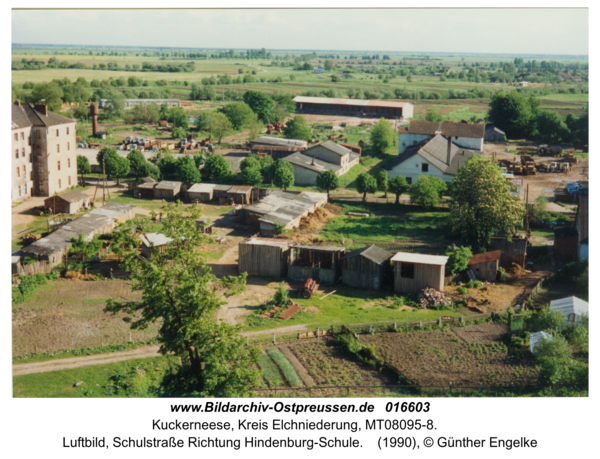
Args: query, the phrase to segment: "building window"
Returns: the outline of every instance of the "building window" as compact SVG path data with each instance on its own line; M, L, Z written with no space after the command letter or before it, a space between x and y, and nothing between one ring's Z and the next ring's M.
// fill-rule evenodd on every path
M23 175L25 179L27 176L26 167L25 165L22 166L23 170Z
M59 179L58 182L58 187L60 190L61 186L61 179Z
M57 144L57 153L60 153L60 146L61 145Z
M22 148L22 157L25 157L25 148Z
M402 142L402 146L406 146L406 142Z
M71 176L68 177L68 183L70 187L71 184Z
M66 134L69 135L69 127L67 127L66 130Z
M20 168L18 167L16 168L17 176L18 177L20 177Z
M423 163L421 166L421 172L428 172L428 165L427 163Z
M70 142L67 142L67 150L70 150Z
M418 141L414 140L413 143L413 145L415 145L419 142Z
M41 134L40 131L36 131L36 138L39 139L41 138Z
M71 167L70 158L68 158L68 167L70 168Z
M60 167L60 161L57 162L57 168L59 172L61 168Z
M406 181L408 185L411 185L412 183L412 177L406 177Z
M18 159L19 157L19 153L17 148L15 151L15 158Z
M24 194L27 195L27 188L28 187L24 186Z
M21 140L24 140L24 132L21 132Z
M410 279L414 279L415 266L414 263L408 263L402 262L401 265L401 272L400 274L402 278Z
M19 188L19 196L21 196L21 187L20 184L18 190Z
M17 141L18 139L18 133L15 133L14 136L14 140Z
M28 141L27 139L28 144L31 144L30 138L32 137L28 136Z
M58 138L59 134L59 129L57 129L56 131L56 135Z

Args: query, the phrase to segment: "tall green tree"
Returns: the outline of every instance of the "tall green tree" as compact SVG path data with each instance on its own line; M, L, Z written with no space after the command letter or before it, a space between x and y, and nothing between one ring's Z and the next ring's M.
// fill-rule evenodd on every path
M137 150L133 150L128 153L127 158L129 161L131 171L133 172L137 181L141 175L145 173L147 169L146 166L147 162L145 157L142 152Z
M130 170L130 166L129 161L126 157L122 157L115 153L114 155L110 155L107 159L106 164L107 173L109 177L117 179L117 185L120 185L120 179L126 178Z
M399 205L399 198L402 194L407 192L410 187L406 181L405 177L398 175L389 180L389 189L396 195L396 199L395 203Z
M446 190L446 183L440 178L428 175L420 175L417 182L410 187L409 191L411 202L417 205L425 207L434 207L438 205L441 199L441 193Z
M549 144L556 143L568 139L569 135L569 131L567 126L561 115L557 113L543 110L538 113L536 118L536 122L538 134Z
M218 140L218 144L220 144L223 137L232 132L233 128L232 124L229 120L223 113L215 112L212 117L212 119L208 122L207 127L208 132L210 132L211 136L215 136Z
M240 327L216 321L215 314L226 302L221 293L226 297L237 294L245 288L246 276L216 278L207 264L202 250L209 239L196 228L195 220L202 215L197 206L188 207L169 205L163 218L163 234L179 242L168 244L163 252L151 247L152 255L151 259L141 259L135 249L126 254L123 263L125 269L131 273L132 290L141 292L141 299L134 301L120 301L112 298L107 301L105 311L114 315L125 315L133 330L143 330L154 324L158 324L158 338L162 355L173 354L181 358L182 367L176 375L167 377L163 384L170 394L202 396L229 397L247 396L260 377L256 368L259 352L255 346L245 346L245 339L239 335Z
M500 129L504 131L509 138L522 138L530 136L535 132L537 109L539 102L532 97L529 98L522 93L517 91L504 92L500 91L493 94L490 103L490 108L488 114L488 120Z
M264 130L264 125L254 112L246 121L243 128L248 129L248 140L250 141L254 140L259 137L260 133Z
M363 194L363 202L366 202L367 193L375 193L377 190L377 182L375 178L370 175L366 173L362 173L357 177L356 182L356 187L358 192Z
M472 156L466 164L458 170L454 180L450 204L450 219L453 230L461 236L465 245L471 246L476 254L488 246L493 235L497 233L509 237L514 236L522 224L524 215L524 207L519 198L511 194L509 184L502 175L501 169L489 159Z
M268 95L259 91L247 91L243 97L244 102L247 104L263 123L268 124L275 122L275 104L272 98Z
M377 175L376 177L378 190L384 192L384 198L388 199L387 198L387 192L389 188L388 172L385 170L381 170Z
M259 165L251 167L246 167L241 174L242 184L257 187L263 182L263 175L262 177L261 169Z
M272 166L273 172L273 183L278 187L285 190L294 185L295 179L293 166L288 162L283 159L279 159L274 162Z
M62 106L64 95L63 89L55 82L51 82L49 83L40 83L35 85L28 100L33 103L38 104L46 104L51 112L59 112Z
M369 135L371 148L374 154L378 154L385 153L389 147L393 145L395 140L396 134L390 122L382 118L377 123L370 128Z
M326 192L329 200L330 192L338 188L339 186L339 178L332 169L327 171L323 171L319 173L316 178L316 185L319 190Z
M207 158L205 162L204 166L201 171L202 178L204 182L211 183L215 183L218 181L219 177L225 174L231 173L231 169L229 163L223 156L216 154L210 154Z
M228 104L220 110L230 121L234 129L239 130L247 123L249 119L254 113L250 107L247 104L239 102L235 102Z
M186 184L193 184L201 182L201 175L192 156L190 155L183 155L177 159L176 165L177 169L177 174L180 181Z
M307 124L306 118L302 116L296 116L288 122L287 125L283 130L283 134L285 138L290 139L310 140L312 136L312 130Z
M84 177L84 174L88 174L91 173L91 166L89 161L87 157L82 155L77 155L77 171L81 178L82 182Z

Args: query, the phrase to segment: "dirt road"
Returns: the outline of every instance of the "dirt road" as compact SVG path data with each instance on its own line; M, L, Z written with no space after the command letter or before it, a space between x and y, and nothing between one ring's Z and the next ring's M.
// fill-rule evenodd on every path
M151 345L137 348L133 350L109 353L90 356L59 359L41 362L13 364L13 376L54 371L71 369L117 362L135 359L154 357L161 355L159 352L159 345ZM295 325L293 326L282 327L275 330L277 335L294 333L298 331L302 331L306 329L306 325ZM243 336L253 337L268 336L272 334L274 330L260 330L258 331L242 333Z

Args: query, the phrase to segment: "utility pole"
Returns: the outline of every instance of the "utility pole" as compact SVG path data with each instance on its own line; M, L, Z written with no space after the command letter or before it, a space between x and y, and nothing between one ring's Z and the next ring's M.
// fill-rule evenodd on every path
M527 184L526 191L526 211L525 224L525 228L527 235L529 232L528 213L529 209L528 204L529 184Z

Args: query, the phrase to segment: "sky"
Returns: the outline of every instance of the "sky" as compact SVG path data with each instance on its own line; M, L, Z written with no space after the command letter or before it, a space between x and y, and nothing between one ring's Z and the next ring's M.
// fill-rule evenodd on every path
M588 9L344 9L310 10L288 9L217 9L189 10L12 10L12 43L169 47L253 49L257 48L280 49L437 52L515 54L588 55Z

